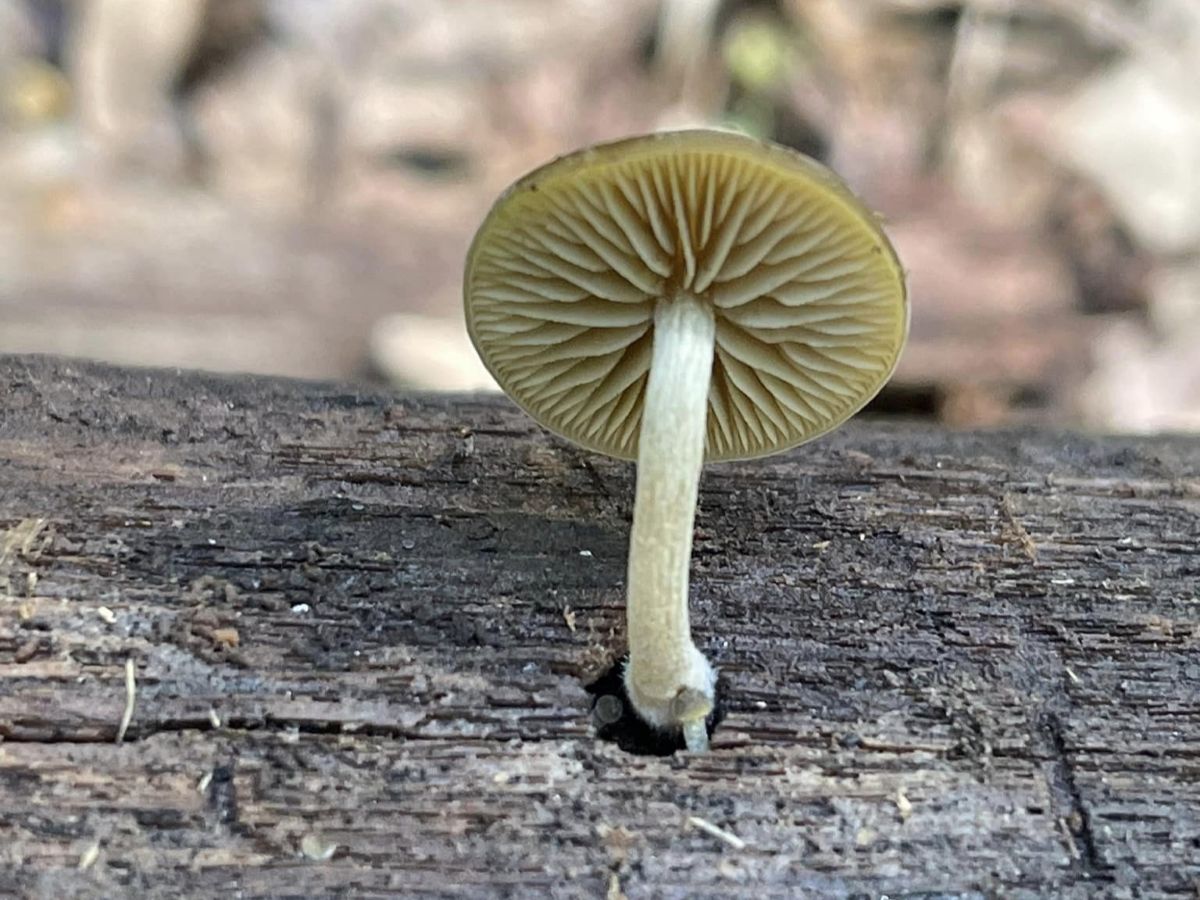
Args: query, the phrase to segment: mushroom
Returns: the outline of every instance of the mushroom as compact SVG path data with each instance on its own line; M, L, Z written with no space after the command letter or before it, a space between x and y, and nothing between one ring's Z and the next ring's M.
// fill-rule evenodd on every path
M464 301L469 334L484 363L501 387L538 423L586 449L638 462L628 566L626 690L633 708L650 726L682 733L690 751L706 750L716 673L691 638L688 606L689 562L702 463L763 457L795 446L838 427L875 395L893 371L908 330L908 305L902 267L875 217L831 171L797 152L733 133L692 129L631 138L562 156L517 181L497 200L476 235L465 262Z

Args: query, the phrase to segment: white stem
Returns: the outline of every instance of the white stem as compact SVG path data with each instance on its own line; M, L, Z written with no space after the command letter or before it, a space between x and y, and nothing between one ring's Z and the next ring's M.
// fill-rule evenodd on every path
M715 325L712 310L704 303L686 294L660 302L656 310L652 357L640 433L635 505L629 552L627 618L630 655L625 684L634 709L649 723L663 729L683 728L689 749L707 749L704 719L712 708L716 673L691 640L688 606L688 586L693 527L704 450L708 397L714 349Z

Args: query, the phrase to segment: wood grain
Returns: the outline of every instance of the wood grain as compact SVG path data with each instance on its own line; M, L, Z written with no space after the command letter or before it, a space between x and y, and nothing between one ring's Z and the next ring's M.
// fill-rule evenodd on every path
M724 674L727 715L708 756L637 756L594 738L585 687L623 652L622 595L633 469L552 439L501 399L397 397L335 385L108 368L37 358L0 358L0 896L505 897L1196 896L1200 880L1200 448L1197 438L1107 438L1041 431L954 433L919 424L853 423L820 443L762 462L711 466L704 475L692 573L697 642ZM124 742L117 744L130 658L135 664L137 700ZM687 821L693 816L737 836L743 849Z

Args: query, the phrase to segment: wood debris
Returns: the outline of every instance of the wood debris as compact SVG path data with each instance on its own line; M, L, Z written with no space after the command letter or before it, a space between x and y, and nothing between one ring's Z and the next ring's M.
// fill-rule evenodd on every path
M622 826L613 826L603 823L596 827L597 834L606 849L616 863L621 863L626 860L637 841L638 834Z
M14 663L22 664L31 660L41 651L42 641L40 637L33 637L21 644L14 653Z
M9 564L18 557L29 558L36 555L34 548L35 542L47 525L48 520L44 518L27 518L20 521L5 532L0 542L0 566L4 566Z
M1036 562L1038 557L1035 542L1019 520L1011 495L1006 494L1002 497L1000 507L1005 519L1005 524L1002 528L1002 538L1006 541L1015 543L1019 546L1030 561Z
M739 851L746 848L746 843L734 834L698 816L689 816L687 820L688 826L696 828L722 841L734 849Z
M126 703L114 742L119 743L123 741L134 714L136 701L136 668L133 657L126 658L125 671Z
M330 860L339 848L336 843L328 842L315 833L307 833L301 841L300 848L303 855L310 860L321 862Z
M92 867L99 858L100 850L100 844L99 840L94 840L84 849L80 856L77 867L79 871L84 871Z
M897 788L895 797L895 801L899 815L902 821L907 821L911 816L913 809L912 804L906 794L903 786Z

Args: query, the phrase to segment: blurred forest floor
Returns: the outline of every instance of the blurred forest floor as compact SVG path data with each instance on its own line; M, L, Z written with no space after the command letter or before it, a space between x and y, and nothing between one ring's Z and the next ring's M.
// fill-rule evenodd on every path
M914 313L911 344L876 411L927 414L957 425L1033 420L1123 430L1200 429L1200 30L1200 5L1191 0L363 0L0 0L0 352L54 352L123 362L319 377L387 377L399 386L468 389L488 384L460 325L460 267L473 232L496 194L526 170L581 145L657 128L709 124L737 127L799 148L831 164L884 218L910 273Z

